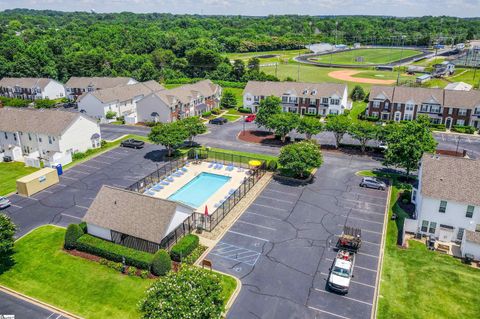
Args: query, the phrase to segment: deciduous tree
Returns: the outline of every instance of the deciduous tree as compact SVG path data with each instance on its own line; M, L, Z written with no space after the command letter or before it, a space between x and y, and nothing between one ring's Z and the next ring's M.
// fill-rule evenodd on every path
M232 108L236 107L237 103L236 97L234 93L228 89L223 91L220 103L220 106L224 108Z
M355 139L359 141L361 148L362 153L365 153L366 145L368 141L376 138L378 131L378 127L368 122L364 121L359 121L352 123L349 128L348 133Z
M296 176L303 178L311 169L315 168L320 167L323 161L322 154L319 147L315 142L311 141L305 141L297 143L286 145L280 151L279 162L283 167L285 169L292 172Z
M172 151L182 145L185 140L189 137L189 134L185 128L185 127L180 121L176 121L178 122L166 123L154 126L148 136L149 140L156 144L164 145L167 150L168 156L172 156Z
M259 127L269 128L268 123L269 118L274 115L282 112L281 103L281 99L274 96L270 96L260 101L258 111L256 116L255 121Z
M280 136L282 143L285 143L286 137L288 134L298 126L299 118L298 114L286 112L272 115L268 120L268 127L274 131L276 135Z
M328 119L325 126L326 130L331 132L334 134L336 143L336 148L338 148L344 136L348 131L351 124L351 121L349 117L345 115L338 115L328 118Z
M181 123L184 127L187 133L189 141L190 141L190 145L193 145L193 141L195 136L205 133L207 131L207 127L204 123L200 118L196 116L191 116L193 117L188 117L180 121Z
M296 129L298 133L306 135L306 139L310 140L311 139L313 135L315 135L319 133L323 130L323 126L318 119L314 117L304 116L299 120L299 121L298 125Z

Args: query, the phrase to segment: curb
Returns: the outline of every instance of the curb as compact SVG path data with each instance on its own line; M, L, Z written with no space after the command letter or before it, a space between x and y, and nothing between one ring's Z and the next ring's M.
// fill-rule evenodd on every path
M385 246L389 216L390 203L391 199L391 195L393 184L388 188L387 200L385 209L385 213L383 231L384 236L382 236L382 242L380 248L380 257L378 263L378 268L376 281L376 285L374 295L374 305L373 310L371 315L371 319L377 318L378 307L378 303L380 288L382 272L383 260L385 250Z
M78 316L66 311L34 298L23 294L2 285L0 285L0 291L15 297L22 300L26 301L44 309L46 309L50 311L58 313L63 316L68 318L77 319L83 319L83 317Z

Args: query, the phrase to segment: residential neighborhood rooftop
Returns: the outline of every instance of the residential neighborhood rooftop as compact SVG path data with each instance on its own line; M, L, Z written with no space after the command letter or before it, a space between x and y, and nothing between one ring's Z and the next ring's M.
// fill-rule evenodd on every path
M300 97L312 98L312 96L317 97L328 97L334 95L342 96L347 86L346 84L334 83L326 83L290 82L278 82L268 81L264 82L258 81L249 81L245 87L244 92L257 96L268 96L272 95L277 96L286 95L294 95Z
M212 96L219 90L219 86L215 84L209 80L204 80L191 84L183 85L179 87L161 91L157 90L156 95L166 103L169 104L173 103L174 100L178 100L182 103L189 103L192 99L196 99L198 95L199 96Z
M41 78L23 77L17 78L5 77L0 80L0 87L14 87L16 86L24 88L31 88L36 87L45 88L49 82L54 80L47 78Z
M480 193L478 189L475 185L478 185L480 178L480 160L476 160L459 157L425 154L422 159L421 176L422 188L421 186L422 195L443 200L449 200L461 203L467 203L476 205L480 205Z
M84 115L79 113L60 110L24 108L12 107L0 108L0 131L11 132L33 132L51 135L59 135L70 126L72 122L81 116L87 117Z
M96 97L100 102L105 103L116 101L121 102L127 101L139 96L145 96L151 93L166 89L156 81L147 81L129 85L118 86L110 88L98 90L89 93ZM88 94L87 93L80 97L80 100Z
M65 84L66 87L75 88L82 88L91 86L92 87L105 88L109 88L119 86L127 85L130 81L135 80L129 77L71 77Z
M126 190L110 186L103 185L87 212L83 220L88 223L135 237L147 240L154 243L160 243L165 236L168 228L176 211L177 203L165 199L157 198Z

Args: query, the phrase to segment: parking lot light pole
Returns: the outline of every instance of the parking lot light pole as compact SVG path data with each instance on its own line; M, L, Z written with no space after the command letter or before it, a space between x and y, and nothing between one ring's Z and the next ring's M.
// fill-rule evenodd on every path
M243 135L245 135L245 124L246 116L244 115L242 116L243 122Z

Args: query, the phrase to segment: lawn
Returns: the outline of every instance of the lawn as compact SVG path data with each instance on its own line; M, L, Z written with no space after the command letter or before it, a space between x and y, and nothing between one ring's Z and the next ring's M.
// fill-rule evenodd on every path
M406 49L405 50L390 48L377 48L373 49L361 49L339 52L331 54L318 56L311 59L317 62L337 64L354 65L386 64L417 55L422 54L422 51ZM365 61L361 62L355 61L355 57L363 57Z
M359 115L364 112L367 106L367 103L363 101L354 101L352 107L351 111L350 109L349 117L354 121L356 121L357 120Z
M230 122L238 120L241 117L237 115L225 114L220 117L222 117L226 119Z
M0 165L0 195L5 195L16 191L16 180L19 178L34 172L39 169L31 167L25 167L25 164L22 162L7 162L9 163L2 162Z
M478 300L478 292L480 288L480 270L472 268L461 263L461 261L450 256L427 250L425 244L410 239L408 249L397 248L396 241L398 231L397 223L389 218L385 251L383 262L381 284L379 292L379 299L378 318L476 318L480 310L480 304ZM394 211L402 219L407 215L396 203L397 196L402 190L403 185L393 176L393 183L389 213L390 217ZM377 175L369 173L363 175Z
M65 229L53 226L42 226L18 240L15 245L14 265L8 269L0 268L0 284L27 295L86 318L139 318L140 314L137 308L138 303L143 297L146 290L154 281L150 279L144 279L134 276L127 276L105 266L79 257L75 257L62 250ZM222 295L226 304L236 287L236 280L229 276L221 275L223 288Z
M241 59L246 63L250 58L255 57L259 57L260 61L260 64L279 62L286 60L291 61L295 57L301 54L305 54L311 52L306 49L300 49L298 50L286 50L266 51L258 52L236 53L227 53L226 55L230 60ZM273 57L267 57L271 55Z
M229 91L234 93L236 98L237 104L237 106L242 106L243 104L243 89L239 88L225 88L224 91Z

